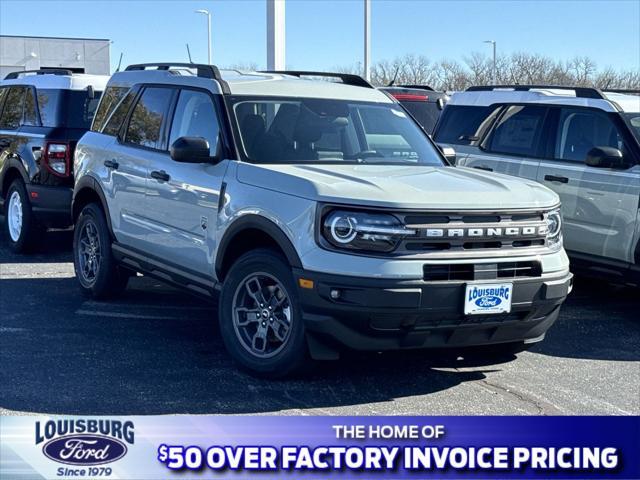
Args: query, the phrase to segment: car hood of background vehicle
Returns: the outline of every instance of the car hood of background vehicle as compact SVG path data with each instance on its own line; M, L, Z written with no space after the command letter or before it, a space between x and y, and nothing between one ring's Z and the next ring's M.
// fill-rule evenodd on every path
M538 208L551 207L559 203L559 198L554 192L535 182L518 178L461 167L400 166L376 165L320 165L302 164L294 165L241 163L238 167L238 180L243 183L317 201L370 206L419 209L473 209L492 210Z

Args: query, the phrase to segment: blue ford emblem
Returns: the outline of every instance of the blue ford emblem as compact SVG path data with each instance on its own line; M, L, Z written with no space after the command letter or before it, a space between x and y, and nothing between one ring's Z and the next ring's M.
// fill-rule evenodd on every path
M496 296L484 296L475 300L475 304L479 307L484 308L488 308L495 307L501 304L502 300Z
M43 447L43 453L49 458L57 462L73 465L83 465L87 466L104 464L113 462L123 457L127 452L127 448L125 444L118 440L100 435L95 435L88 434L84 435L73 435L57 438L46 443Z

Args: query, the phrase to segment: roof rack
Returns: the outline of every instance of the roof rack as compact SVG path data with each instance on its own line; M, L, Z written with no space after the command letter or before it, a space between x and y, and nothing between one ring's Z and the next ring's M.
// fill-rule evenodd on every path
M427 85L407 84L404 84L400 85L392 85L392 87L400 88L415 89L432 91L436 91L433 88Z
M553 85L488 85L486 86L472 86L467 88L466 91L492 91L496 89L512 89L515 91L528 91L534 89L559 90L570 90L575 91L576 97L583 98L606 99L600 90L596 88L590 87L559 86Z
M326 77L333 78L339 78L344 84L368 88L374 88L371 84L359 75L343 73L309 71L280 70L264 70L259 73L281 74L299 77L306 76Z
M161 71L167 71L173 67L177 67L195 69L198 77L207 78L215 80L220 84L223 93L228 94L231 92L227 83L222 77L218 68L214 65L174 62L170 62L168 63L155 63L133 64L126 67L124 71L142 71L150 68L154 68Z
M11 72L4 77L5 80L16 79L26 74L45 75L49 74L52 75L60 75L62 76L73 75L73 71L66 69L39 69L35 70L25 70L21 71Z

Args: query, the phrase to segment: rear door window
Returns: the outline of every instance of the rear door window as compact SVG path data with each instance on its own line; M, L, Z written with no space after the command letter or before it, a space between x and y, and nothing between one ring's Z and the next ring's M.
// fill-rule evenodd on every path
M158 149L166 149L161 140L161 134L163 123L166 118L169 106L174 94L174 89L150 87L145 89L133 110L131 115L125 137L125 142L149 148Z
M26 88L24 87L10 87L9 89L0 120L0 127L8 129L17 129L21 124L24 106L24 99Z
M490 139L487 149L491 152L533 157L539 157L539 140L541 136L545 117L547 111L546 107L530 105L513 105L508 107L498 121Z

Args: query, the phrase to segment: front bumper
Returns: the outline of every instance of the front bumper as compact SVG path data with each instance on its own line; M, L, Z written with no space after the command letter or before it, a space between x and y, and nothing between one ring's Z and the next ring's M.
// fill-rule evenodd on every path
M464 315L464 298L467 281L439 281L372 279L342 276L298 270L294 274L297 286L300 278L314 281L312 289L298 288L305 326L309 336L313 356L320 358L334 358L333 352L341 346L353 349L378 351L411 348L457 348L515 342L533 343L542 340L546 332L558 317L560 307L571 289L573 277L569 271L532 278L519 278L504 280L513 283L512 306L511 313L494 315ZM338 299L331 299L331 290L340 291ZM495 279L485 283L496 283Z
M61 228L70 226L72 224L71 211L72 195L73 191L70 187L56 186L48 186L28 184L27 189L33 212L38 221L47 226Z

